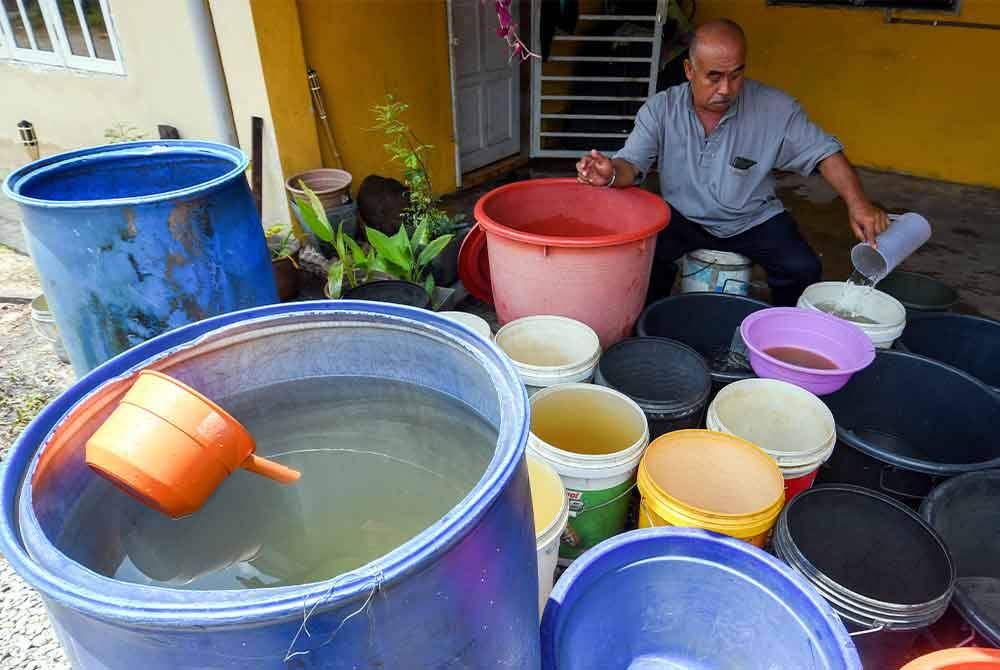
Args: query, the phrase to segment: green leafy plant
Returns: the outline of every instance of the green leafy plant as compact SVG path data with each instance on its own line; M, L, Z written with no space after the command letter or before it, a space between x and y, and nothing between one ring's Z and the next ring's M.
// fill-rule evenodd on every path
M335 232L329 221L324 207L316 194L300 179L299 185L306 197L295 196L304 224L321 240L334 246L338 258L328 267L326 292L333 299L341 298L345 279L352 288L369 280L372 272L380 270L376 252L371 246L366 254L354 239L343 232L343 222Z
M327 281L327 294L332 298L339 298L342 294L345 279L352 288L368 281L375 272L387 274L395 278L422 285L429 294L433 294L435 287L434 276L427 271L431 262L438 256L453 238L452 233L434 237L428 232L429 221L422 221L415 229L413 235L409 234L404 224L395 235L389 236L373 228L364 227L369 246L367 252L350 236L343 233L343 223L334 231L318 198L304 183L300 182L300 186L307 198L296 197L304 224L320 239L333 245L338 257L328 268Z
M293 237L293 231L291 227L283 224L279 224L270 227L265 230L265 236L268 242L268 246L272 261L288 257L297 268L298 266L293 257L297 247L292 243Z
M382 130L388 140L383 146L388 153L392 161L402 166L404 183L409 190L409 204L403 212L404 223L414 234L423 223L426 238L418 240L422 244L427 244L430 239L452 232L465 218L464 213L453 217L439 207L440 199L434 195L430 172L426 165L427 154L435 147L420 142L410 127L400 117L410 107L405 103L397 102L393 95L387 95L385 104L372 106L376 122L374 130Z
M426 271L430 264L444 249L453 238L452 233L431 238L427 228L430 224L425 220L417 226L412 235L408 234L406 226L401 226L398 232L390 237L375 229L366 228L366 235L371 247L375 249L379 269L399 279L423 285L428 294L433 294L435 287L434 275Z

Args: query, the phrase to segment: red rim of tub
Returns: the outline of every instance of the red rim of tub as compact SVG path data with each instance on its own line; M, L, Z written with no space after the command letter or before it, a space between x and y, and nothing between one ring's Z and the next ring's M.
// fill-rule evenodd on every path
M950 668L967 667L996 668L1000 667L1000 650L985 648L967 647L969 648L956 648L940 650L920 657L903 666L902 670L946 670Z
M523 232L503 225L489 217L484 210L484 203L508 190L522 188L525 184L540 185L571 185L588 188L598 188L581 185L575 178L546 178L511 183L493 190L481 197L477 202L474 209L474 216L480 227L489 233L520 242L542 246L578 248L602 247L619 245L646 239L655 235L669 224L670 209L662 198L641 188L631 187L632 197L648 199L662 205L662 215L643 228L618 234L589 237L567 237L543 235Z
M472 227L460 246L458 261L459 276L463 284L470 294L482 301L490 304L494 302L492 288L486 234L482 227L477 223Z

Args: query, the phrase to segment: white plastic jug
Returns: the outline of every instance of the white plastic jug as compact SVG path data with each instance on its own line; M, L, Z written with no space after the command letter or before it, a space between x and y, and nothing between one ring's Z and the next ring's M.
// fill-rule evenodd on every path
M890 225L876 239L876 247L864 242L854 246L851 252L851 259L855 270L871 280L873 284L884 278L898 265L927 241L931 235L930 223L920 214L909 212L899 216L889 215Z

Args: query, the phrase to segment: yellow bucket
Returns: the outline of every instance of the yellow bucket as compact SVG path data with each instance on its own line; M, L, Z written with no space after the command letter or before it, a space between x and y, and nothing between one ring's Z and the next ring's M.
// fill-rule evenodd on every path
M527 459L535 528L539 586L539 611L542 611L554 584L554 575L557 564L560 540L568 519L569 507L567 495L559 474L549 465L541 459L528 454Z
M768 454L749 442L727 434L704 430L680 430L663 435L650 444L639 466L636 480L642 497L639 516L639 527L671 525L702 528L744 540L759 547L763 547L784 503L784 480L779 466Z

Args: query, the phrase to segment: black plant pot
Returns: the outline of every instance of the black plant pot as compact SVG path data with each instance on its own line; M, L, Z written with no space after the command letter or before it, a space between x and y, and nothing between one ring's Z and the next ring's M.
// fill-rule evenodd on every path
M406 281L396 280L383 280L366 283L346 291L343 295L344 299L375 301L406 305L426 309L431 309L431 299L424 287Z
M431 271L438 286L450 286L459 280L458 265L458 256L462 242L471 229L472 225L466 225L456 229L453 239L431 263Z

